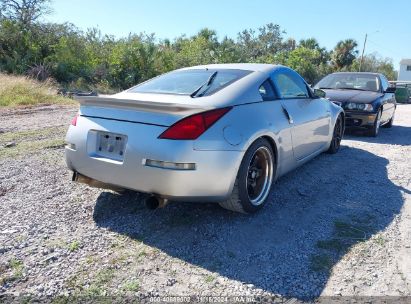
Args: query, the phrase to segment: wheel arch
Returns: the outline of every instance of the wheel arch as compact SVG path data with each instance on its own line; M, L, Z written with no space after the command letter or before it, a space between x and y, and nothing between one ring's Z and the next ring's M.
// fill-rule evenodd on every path
M277 140L271 135L267 133L259 133L261 134L257 134L247 141L247 143L244 147L244 151L248 151L249 148L259 139L264 139L268 141L272 150L274 154L274 159L276 166L278 166L280 157L278 148L279 146Z

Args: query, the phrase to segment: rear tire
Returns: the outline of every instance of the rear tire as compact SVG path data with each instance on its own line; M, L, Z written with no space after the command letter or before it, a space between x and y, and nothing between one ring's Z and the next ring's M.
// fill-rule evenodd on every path
M266 139L260 138L252 144L245 154L240 166L231 195L226 201L219 203L221 207L229 210L246 214L253 213L262 208L265 204L271 188L274 179L276 168L275 158L270 144Z
M380 109L375 119L374 124L370 130L369 129L368 135L372 137L377 137L378 135L381 122L382 111Z

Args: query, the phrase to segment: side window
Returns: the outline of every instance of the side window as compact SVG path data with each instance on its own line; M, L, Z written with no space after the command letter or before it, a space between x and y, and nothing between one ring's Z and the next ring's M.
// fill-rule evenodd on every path
M382 90L385 91L386 91L389 86L389 83L385 76L380 76L381 81L382 85Z
M273 87L272 86L269 80L266 80L259 88L259 92L262 97L262 98L264 101L273 100L276 98Z
M309 98L310 96L308 92L307 87L303 80L298 77L294 77L294 75L282 73L277 73L272 76L273 80L278 89L278 93L279 93L281 98Z

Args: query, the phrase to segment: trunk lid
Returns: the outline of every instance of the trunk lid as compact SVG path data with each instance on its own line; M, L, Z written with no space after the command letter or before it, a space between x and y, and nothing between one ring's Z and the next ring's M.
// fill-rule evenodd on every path
M201 106L186 102L188 98L192 98L185 96L179 99L174 96L167 102L163 100L159 101L153 101L147 98L144 101L142 98L136 99L132 99L125 95L117 94L120 96L78 96L75 98L80 104L80 115L86 117L98 118L156 125L161 126L169 126L184 117L190 115L211 109L209 107Z

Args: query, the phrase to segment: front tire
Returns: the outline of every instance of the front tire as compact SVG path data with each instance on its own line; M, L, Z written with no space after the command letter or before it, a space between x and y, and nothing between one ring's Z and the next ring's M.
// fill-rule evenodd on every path
M339 115L336 121L333 132L333 137L331 141L329 149L328 148L327 153L332 154L333 154L337 153L340 147L342 138L343 136L344 129L343 120L341 115Z
M385 128L391 128L393 126L394 118L394 113L393 115L389 121L389 122L382 126Z
M245 154L240 166L232 193L229 199L218 204L222 207L229 210L247 214L255 212L262 208L265 204L271 188L275 174L276 167L274 154L270 144L266 139L260 138L252 144Z
M380 109L375 119L374 124L370 130L369 132L369 136L373 137L377 137L378 135L381 123L381 120L382 112Z

